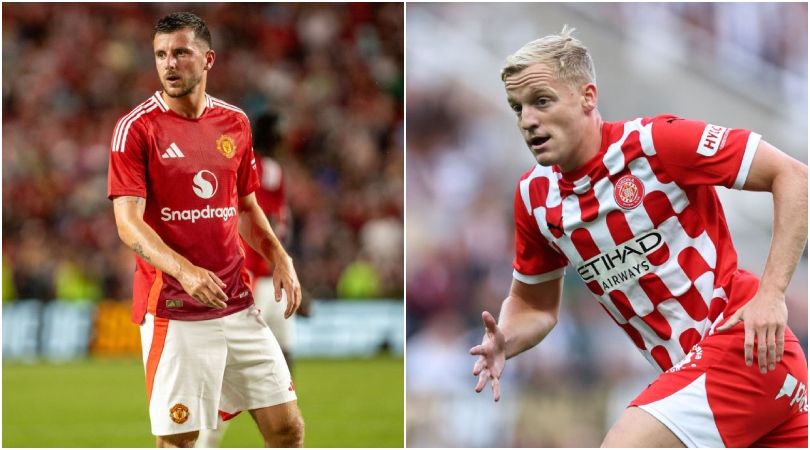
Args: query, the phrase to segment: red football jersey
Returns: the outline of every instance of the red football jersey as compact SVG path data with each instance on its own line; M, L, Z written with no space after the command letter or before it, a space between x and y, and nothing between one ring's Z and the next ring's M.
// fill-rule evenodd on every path
M268 217L278 238L283 241L288 220L286 209L283 172L281 167L276 161L269 157L256 158L257 172L260 180L260 186L255 193L258 204ZM246 266L253 276L258 277L271 276L274 270L266 260L243 241L246 257Z
M558 168L538 165L522 177L515 194L516 252L513 277L528 284L562 277L564 265L571 264L604 308L652 364L665 371L684 358L691 347L713 331L715 326L755 295L759 279L737 267L737 256L714 185L742 189L761 136L746 130L727 128L668 115L625 122L603 123L600 152L582 167L563 175Z
M136 272L134 277L132 321L140 324L147 311L158 317L182 320L201 320L224 316L246 308L253 302L238 233L238 198L255 191L259 183L255 168L249 120L242 110L206 94L206 108L201 117L194 119L185 118L171 111L158 92L118 121L112 139L107 196L135 196L147 199L144 218L170 248L187 258L190 262L213 272L226 284L227 307L221 310L202 305L187 294L177 280L136 256Z

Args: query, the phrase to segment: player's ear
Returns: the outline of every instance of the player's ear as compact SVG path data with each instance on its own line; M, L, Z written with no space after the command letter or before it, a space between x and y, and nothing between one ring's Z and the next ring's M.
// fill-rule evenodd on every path
M585 111L589 112L596 108L598 95L596 84L591 82L585 84L581 86L582 92L582 106Z
M210 70L213 66L216 56L214 50L210 49L206 51L206 56L205 54L206 61L204 66L204 70Z

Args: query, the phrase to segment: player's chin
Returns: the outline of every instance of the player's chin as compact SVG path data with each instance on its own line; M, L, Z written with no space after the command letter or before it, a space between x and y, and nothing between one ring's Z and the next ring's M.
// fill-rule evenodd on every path
M545 166L551 166L557 164L557 158L555 158L551 152L545 151L537 153L533 152L533 155L538 164Z
M184 86L169 86L164 83L163 88L167 95L174 98L181 97L188 94L188 89Z

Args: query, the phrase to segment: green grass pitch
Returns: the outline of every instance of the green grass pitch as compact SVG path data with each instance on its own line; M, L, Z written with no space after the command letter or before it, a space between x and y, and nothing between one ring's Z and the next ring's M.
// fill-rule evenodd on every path
M90 359L62 364L4 364L2 372L2 447L155 447L150 431L145 392L143 366L139 359L101 360ZM294 378L301 408L306 424L305 447L404 447L404 367L402 358L381 356L368 359L300 359L295 361ZM262 447L262 439L249 414L244 413L232 420L223 442L223 447Z

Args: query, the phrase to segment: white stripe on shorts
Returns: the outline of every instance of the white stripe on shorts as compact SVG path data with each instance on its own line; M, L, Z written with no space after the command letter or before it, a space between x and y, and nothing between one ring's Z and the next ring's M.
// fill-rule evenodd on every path
M663 399L647 404L637 406L655 417L674 433L688 448L725 448L724 443L716 426L712 411L708 403L705 383L706 379L705 372L689 384L675 393Z

